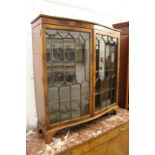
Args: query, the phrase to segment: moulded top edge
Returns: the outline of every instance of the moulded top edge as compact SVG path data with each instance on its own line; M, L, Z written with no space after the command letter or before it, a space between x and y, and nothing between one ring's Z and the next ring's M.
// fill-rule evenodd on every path
M118 29L113 28L97 23L88 21L77 19L69 18L61 17L53 16L42 14L41 14L39 15L33 20L32 20L31 24L35 23L39 18L48 18L59 19L68 20L72 21L83 22L94 25L102 26L109 29L119 32L121 31Z

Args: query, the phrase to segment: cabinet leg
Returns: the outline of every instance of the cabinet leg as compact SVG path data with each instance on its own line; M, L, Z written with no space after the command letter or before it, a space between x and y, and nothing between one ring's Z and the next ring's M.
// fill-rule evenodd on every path
M39 137L42 138L43 138L43 131L42 130L38 128L37 130L39 134Z
M115 109L115 113L117 116L118 112L118 108Z
M106 114L110 115L117 115L118 113L118 108L116 108L111 111Z
M49 144L52 140L53 136L59 131L49 131L44 134L45 142L47 144Z

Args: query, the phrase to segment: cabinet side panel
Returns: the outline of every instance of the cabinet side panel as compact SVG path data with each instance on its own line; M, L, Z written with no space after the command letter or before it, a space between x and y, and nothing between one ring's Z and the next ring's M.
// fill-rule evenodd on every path
M120 43L120 74L119 81L122 81L119 84L119 91L120 89L119 94L118 103L121 108L125 108L128 109L129 107L129 91L128 93L129 89L128 87L129 83L128 75L129 73L128 74L129 64L129 22L124 22L126 23L122 23L114 24L113 27L121 30Z
M128 85L128 57L129 59L128 55L129 55L128 51L129 47L128 49L129 45L129 36L127 35L121 35L121 37L120 44L121 42L120 49L121 49L120 52L120 64L121 62L120 69L120 81L121 81L119 85L120 89L119 96L119 104L121 108L127 108L127 105L125 105L127 99L128 102L128 93L127 91L128 87L127 89Z
M33 50L33 59L34 73L35 89L36 108L37 112L38 120L42 125L45 125L45 103L43 89L42 77L43 77L42 58L42 47L41 42L40 29L40 25L36 27L32 30L32 34Z

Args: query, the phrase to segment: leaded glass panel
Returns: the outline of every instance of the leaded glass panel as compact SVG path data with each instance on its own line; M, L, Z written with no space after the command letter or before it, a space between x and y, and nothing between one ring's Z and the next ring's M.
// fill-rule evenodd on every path
M117 38L114 38L110 36L100 35L102 34L97 34L96 39L96 88L95 93L95 110L98 111L102 109L100 108L104 108L109 105L115 103L116 97L116 89L117 71Z
M47 72L48 90L49 108L49 112L51 123L55 123L80 117L89 114L89 99L90 101L89 92L89 53L89 33L73 31L64 30L60 30L46 29L46 56Z

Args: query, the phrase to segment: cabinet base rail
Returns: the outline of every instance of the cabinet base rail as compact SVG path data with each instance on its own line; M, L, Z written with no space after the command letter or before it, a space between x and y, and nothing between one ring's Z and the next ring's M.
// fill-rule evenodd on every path
M40 135L41 137L42 135L45 139L45 143L48 144L52 141L53 136L59 131L63 129L68 127L72 127L80 124L94 120L97 118L98 118L105 114L116 114L117 116L118 110L118 106L119 105L116 104L112 105L109 107L103 110L101 113L84 120L72 123L69 123L62 126L60 126L53 128L52 127L49 129L45 129L43 125L42 125L39 121L37 125L38 127L38 131Z

